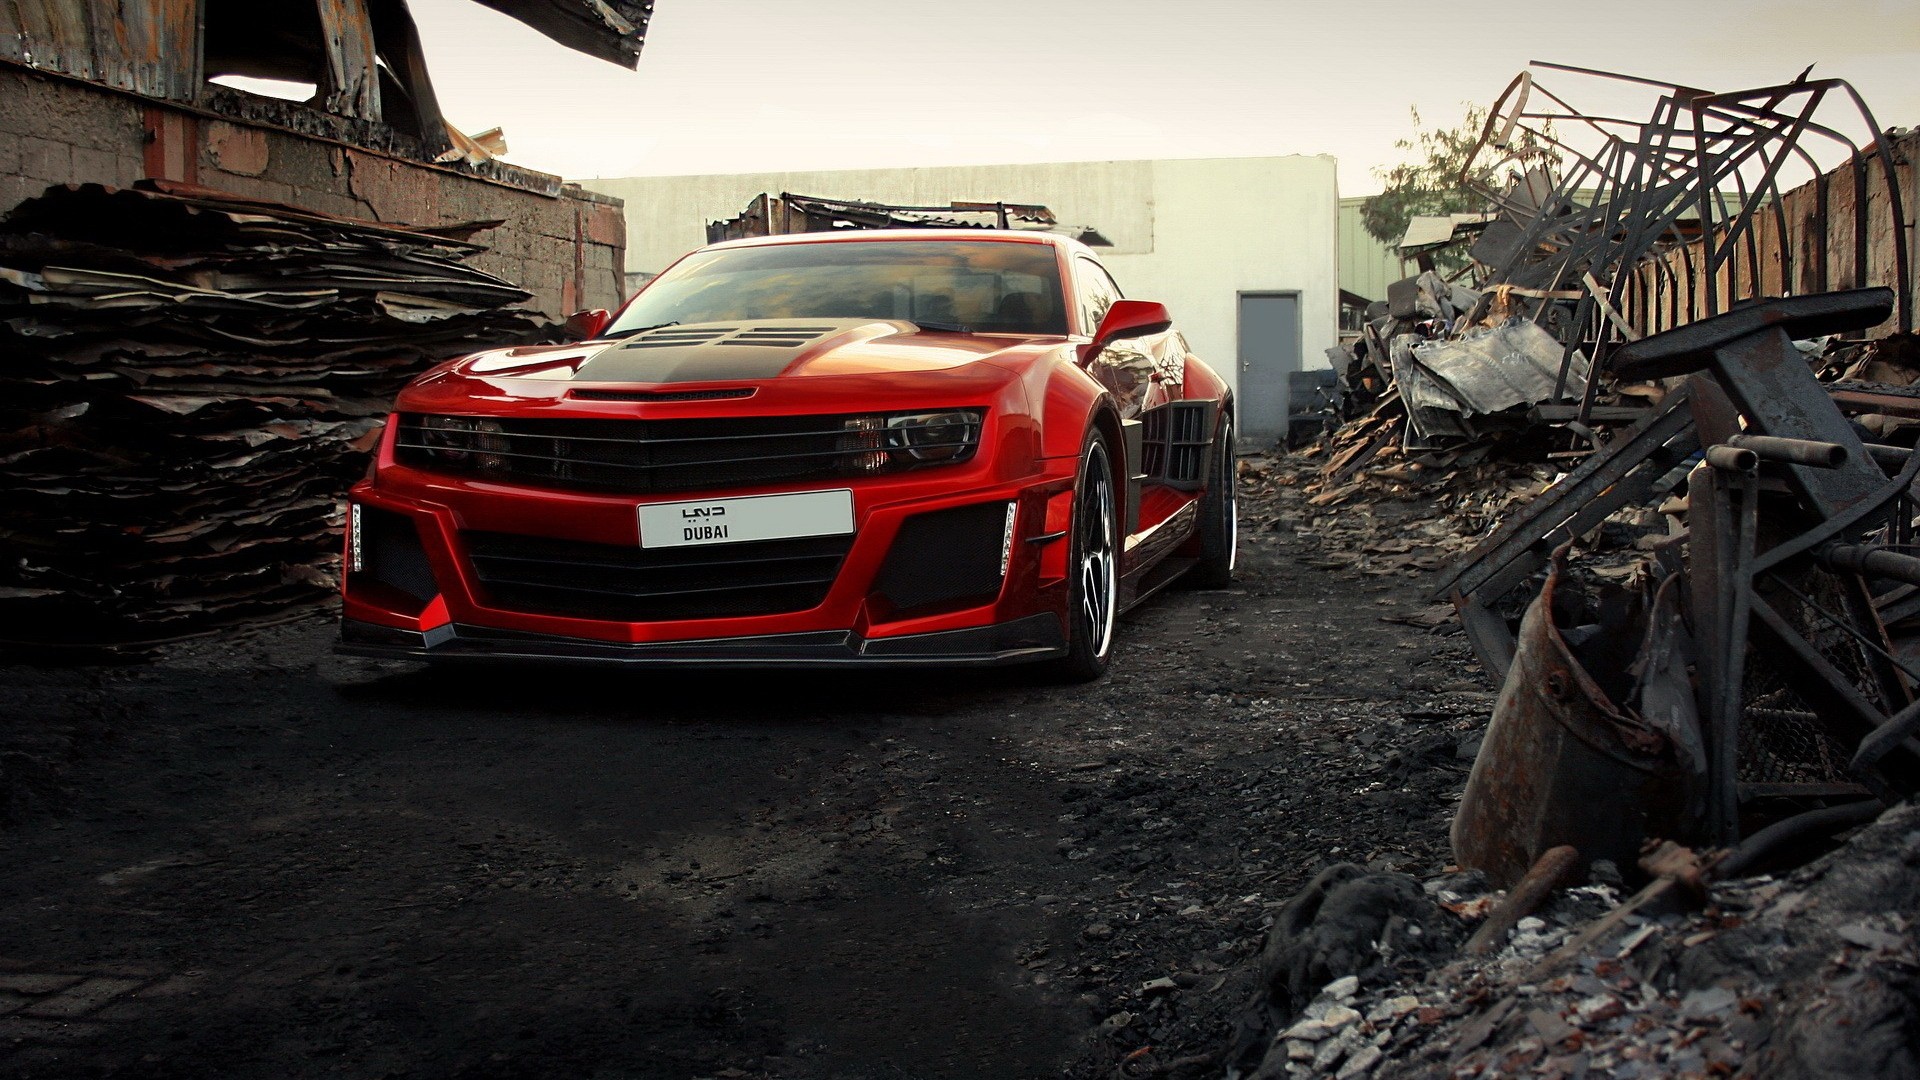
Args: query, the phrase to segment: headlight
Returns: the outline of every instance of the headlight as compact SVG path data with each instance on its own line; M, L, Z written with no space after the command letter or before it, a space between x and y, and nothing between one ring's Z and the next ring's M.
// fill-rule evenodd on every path
M840 459L843 470L851 473L867 474L926 465L957 462L970 458L980 443L984 409L965 409L926 413L853 417L845 421L837 449L850 452Z
M499 421L459 416L427 415L420 418L419 428L422 441L433 450L436 457L450 464L492 470L502 469L506 466L510 440Z
M872 473L884 470L890 463L890 456L885 449L885 420L880 417L858 417L847 420L843 426L848 434L839 438L839 449L856 451L841 459L843 469L857 474Z
M943 412L891 417L887 421L889 446L904 450L914 460L927 463L957 460L970 455L980 441L981 413L977 410L955 410Z

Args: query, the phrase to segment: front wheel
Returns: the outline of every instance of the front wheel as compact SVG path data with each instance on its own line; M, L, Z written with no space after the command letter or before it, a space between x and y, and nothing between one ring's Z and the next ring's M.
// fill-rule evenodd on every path
M1110 664L1118 603L1119 567L1118 513L1112 467L1106 437L1097 429L1090 432L1084 446L1075 492L1070 538L1068 652L1055 663L1055 672L1064 680L1080 682L1092 680L1105 673Z
M1222 588L1231 584L1236 560L1237 544L1237 466L1231 413L1222 413L1211 456L1206 490L1200 504L1199 539L1199 559L1187 572L1186 583L1201 588Z

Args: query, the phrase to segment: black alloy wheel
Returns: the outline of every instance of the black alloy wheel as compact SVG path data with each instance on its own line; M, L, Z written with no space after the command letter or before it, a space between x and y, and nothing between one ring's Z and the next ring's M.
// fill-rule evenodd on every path
M1118 510L1107 438L1097 429L1090 431L1081 456L1080 474L1076 483L1070 540L1069 571L1070 579L1068 652L1056 662L1056 671L1063 680L1082 682L1097 678L1109 669L1119 598L1119 561Z

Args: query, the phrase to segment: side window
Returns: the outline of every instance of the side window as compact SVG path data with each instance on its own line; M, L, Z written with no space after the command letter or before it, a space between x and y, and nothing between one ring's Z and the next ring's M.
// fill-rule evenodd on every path
M1081 333L1092 335L1115 300L1124 296L1118 286L1100 265L1083 256L1075 261L1082 326Z

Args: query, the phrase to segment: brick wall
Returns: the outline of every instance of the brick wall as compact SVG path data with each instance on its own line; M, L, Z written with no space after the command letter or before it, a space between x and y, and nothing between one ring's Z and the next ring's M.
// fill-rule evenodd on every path
M172 179L338 215L391 223L434 225L497 220L504 223L473 238L491 249L470 262L535 293L530 305L556 318L586 307L613 307L623 295L625 228L621 200L565 184L556 196L267 125L215 116L0 62L0 213L55 184L91 182L123 187L145 177Z

